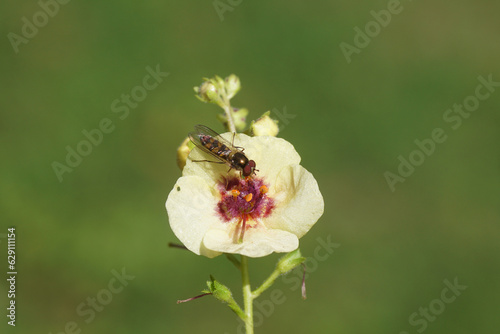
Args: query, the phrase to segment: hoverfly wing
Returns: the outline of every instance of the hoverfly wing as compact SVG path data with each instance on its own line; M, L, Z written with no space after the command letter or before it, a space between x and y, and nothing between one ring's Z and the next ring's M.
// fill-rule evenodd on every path
M200 136L207 135L227 145L229 144L224 140L219 134L207 127L202 125L195 125L195 131L189 133L188 135L190 139L198 148L220 161L227 163L224 159L219 156L206 147L201 141Z
M195 131L193 132L199 134L204 135L208 135L212 137L225 145L229 148L234 148L232 143L225 139L219 134L213 130L203 125L199 124L194 127Z

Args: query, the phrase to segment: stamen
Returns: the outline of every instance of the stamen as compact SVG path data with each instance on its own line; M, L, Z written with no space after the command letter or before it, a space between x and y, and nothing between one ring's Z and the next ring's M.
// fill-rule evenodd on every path
M247 216L245 215L243 215L242 223L241 228L240 236L238 242L241 243L243 242L243 238L245 233L246 228L246 224Z
M233 189L231 192L234 199L236 200L236 198L240 195L240 191L236 190L238 189Z
M248 194L244 197L247 202L250 202L252 200L253 196L253 195L254 194L250 193Z
M267 193L268 192L268 188L264 185L263 184L260 188L260 193L263 194Z

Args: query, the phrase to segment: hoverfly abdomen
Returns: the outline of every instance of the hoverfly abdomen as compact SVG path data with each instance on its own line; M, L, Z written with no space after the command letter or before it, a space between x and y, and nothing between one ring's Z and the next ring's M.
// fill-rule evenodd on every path
M208 135L199 135L199 138L203 146L208 149L211 153L216 155L219 157L228 157L228 156L231 152L231 150L225 145L215 138Z
M247 158L241 149L237 148L231 143L223 138L219 134L207 127L202 125L196 125L194 132L189 133L189 136L192 142L199 148L219 160L217 163L224 163L231 167L229 170L234 169L239 170L241 174L245 177L252 175L255 171L256 165L254 161Z

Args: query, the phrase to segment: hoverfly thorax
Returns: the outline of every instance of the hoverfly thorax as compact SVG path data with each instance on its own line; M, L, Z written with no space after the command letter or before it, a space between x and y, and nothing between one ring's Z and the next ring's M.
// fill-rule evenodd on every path
M189 133L189 137L194 144L203 151L207 153L219 161L199 160L193 160L197 162L209 162L223 164L227 164L230 168L228 172L232 169L239 170L242 176L247 177L255 173L256 164L254 160L249 160L243 152L243 149L234 146L234 133L233 136L233 144L223 138L219 134L207 127L202 125L196 125L194 132Z
M253 160L249 160L242 152L237 152L232 156L231 161L231 165L233 165L243 173L241 174L245 177L249 176L254 173L254 170L256 166L255 162Z

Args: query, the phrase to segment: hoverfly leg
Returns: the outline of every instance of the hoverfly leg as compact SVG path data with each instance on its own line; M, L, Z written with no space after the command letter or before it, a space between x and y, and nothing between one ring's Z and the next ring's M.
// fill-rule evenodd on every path
M234 140L236 132L233 132L232 141L231 145L234 147Z
M233 135L231 145L232 147L240 149L242 151L244 151L244 148L243 147L235 146L234 143L235 134L237 133L233 132Z
M229 173L233 168L231 165L227 172L229 175ZM240 175L240 177L241 179L243 175L241 170L239 171Z

